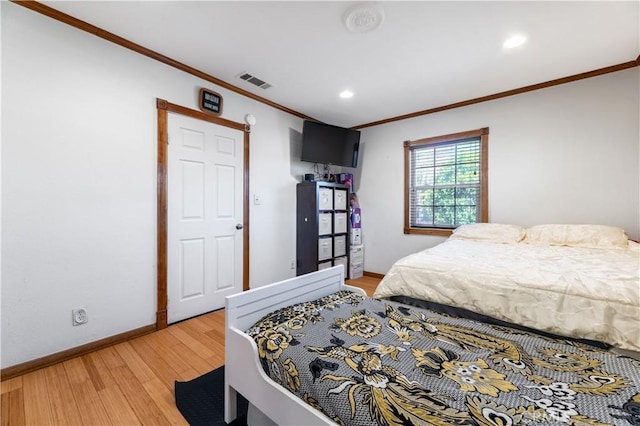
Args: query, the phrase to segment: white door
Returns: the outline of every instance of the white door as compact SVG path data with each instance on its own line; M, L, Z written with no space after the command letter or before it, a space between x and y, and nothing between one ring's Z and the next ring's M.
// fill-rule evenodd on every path
M168 118L168 201L167 270L168 324L224 307L224 297L243 290L243 157L244 135L242 131L177 114L169 113Z

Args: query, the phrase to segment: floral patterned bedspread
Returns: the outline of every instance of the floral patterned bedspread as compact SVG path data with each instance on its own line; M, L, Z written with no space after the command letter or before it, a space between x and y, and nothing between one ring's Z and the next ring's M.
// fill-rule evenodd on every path
M541 425L640 425L640 361L567 340L552 339L521 331L448 316L386 300L367 298L344 290L314 301L293 305L274 312L257 322L247 333L256 341L262 366L270 377L339 424L348 425Z

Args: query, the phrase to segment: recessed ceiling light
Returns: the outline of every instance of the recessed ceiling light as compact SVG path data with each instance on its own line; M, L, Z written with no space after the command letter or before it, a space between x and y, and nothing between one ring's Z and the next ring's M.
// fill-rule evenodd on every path
M353 97L354 93L348 90L345 90L341 92L339 96L344 99L347 99Z
M503 43L503 47L507 49L509 49L517 47L525 43L527 39L525 35L519 34L517 34L510 37Z

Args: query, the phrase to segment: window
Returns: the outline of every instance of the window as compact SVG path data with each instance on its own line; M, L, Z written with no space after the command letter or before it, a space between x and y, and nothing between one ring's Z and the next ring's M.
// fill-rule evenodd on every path
M481 129L430 138L404 142L405 168L405 234L417 234L450 235L453 229L462 224L484 222L488 221L487 192L487 151L489 128Z

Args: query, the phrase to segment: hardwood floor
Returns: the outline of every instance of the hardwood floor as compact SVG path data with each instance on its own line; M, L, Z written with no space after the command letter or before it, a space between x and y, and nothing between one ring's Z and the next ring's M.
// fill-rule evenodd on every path
M163 330L1 382L0 425L138 425L187 424L175 405L173 391L174 381L188 381L224 364L224 309L172 325ZM366 276L346 283L362 288L371 296L380 279Z
M368 296L372 296L381 279L367 276L365 276L352 280L346 280L346 284L362 288L366 292Z

